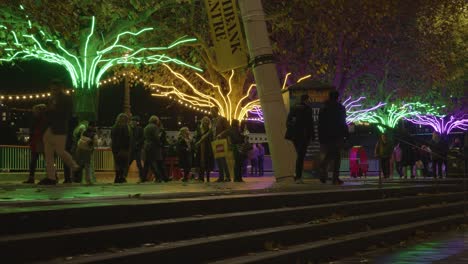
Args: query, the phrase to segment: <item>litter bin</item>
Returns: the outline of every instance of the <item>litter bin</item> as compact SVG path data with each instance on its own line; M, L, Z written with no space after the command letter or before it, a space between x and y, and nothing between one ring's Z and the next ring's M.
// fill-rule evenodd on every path
M350 151L349 158L349 164L351 177L355 178L358 177L364 176L366 177L368 170L369 167L367 155L364 148L361 146L353 146Z
M464 177L465 170L465 166L464 161L462 157L462 153L460 148L453 148L451 149L450 149L447 155L447 177L450 178L460 178Z

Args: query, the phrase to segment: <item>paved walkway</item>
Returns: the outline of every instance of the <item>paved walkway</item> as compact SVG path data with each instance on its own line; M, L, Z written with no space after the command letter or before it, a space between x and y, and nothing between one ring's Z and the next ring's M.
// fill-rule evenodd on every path
M390 264L427 264L431 263L444 264L459 264L468 263L468 230L464 230L452 231L448 233L439 233L429 238L421 238L426 234L420 234L422 237L414 238L410 243L403 242L394 249L381 249L365 253L360 256L348 258L333 262L335 264L367 263Z

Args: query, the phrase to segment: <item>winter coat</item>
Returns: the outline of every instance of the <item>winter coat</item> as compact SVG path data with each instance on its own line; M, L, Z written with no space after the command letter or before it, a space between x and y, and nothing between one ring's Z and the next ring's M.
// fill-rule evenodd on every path
M314 128L313 113L311 108L307 104L301 103L293 107L288 115L287 120L287 133L289 138L294 142L298 142L309 143L310 139L314 137Z
M319 123L318 127L319 133L319 140L321 144L326 144L335 142L338 140L342 140L348 136L348 130L346 122L346 111L343 105L337 102L331 101L327 101L324 106L320 109L319 114Z

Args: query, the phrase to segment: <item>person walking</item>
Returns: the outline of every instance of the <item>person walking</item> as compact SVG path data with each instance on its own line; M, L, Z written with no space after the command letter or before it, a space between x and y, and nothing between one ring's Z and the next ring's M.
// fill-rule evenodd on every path
M48 125L43 137L44 149L46 164L47 177L43 179L38 183L41 185L56 185L57 183L54 155L56 153L73 172L79 170L79 167L70 154L65 149L68 130L69 130L68 123L72 115L73 106L71 97L64 92L65 87L60 80L52 80L49 86L52 95L47 107L46 114L48 122Z
M114 183L127 183L126 176L128 171L129 163L130 139L130 135L128 123L129 123L129 117L124 113L120 113L117 117L113 126L111 130L111 147L114 159L115 171L115 176Z
M140 116L132 116L130 123L130 147L129 168L135 160L138 170L140 182L144 182L146 179L141 159L142 147L143 147L144 137L143 129L140 125Z
M29 131L30 131L30 139L29 139L31 155L29 170L29 176L27 180L22 183L29 184L35 184L35 173L37 166L37 162L40 154L44 154L44 149L43 138L44 132L47 126L47 120L45 114L46 109L46 105L42 104L38 104L32 108L33 116L33 121Z
M228 122L225 117L219 116L217 108L211 108L212 122L211 120L212 128L213 140L226 139L227 137L227 132L230 127ZM225 156L220 158L216 158L216 163L218 167L219 175L217 182L222 182L226 181L227 182L231 181L227 161Z
M75 155L77 162L80 166L81 170L85 172L85 180L88 185L93 184L94 179L93 178L94 173L94 169L91 164L95 146L97 146L97 135L96 122L90 120L85 130L81 134L77 142L76 151ZM82 173L80 173L80 177L75 178L75 182L82 183Z
M319 112L319 124L318 128L319 132L320 150L321 154L320 171L320 181L325 184L328 174L328 169L330 162L333 162L333 178L332 180L333 184L342 185L343 181L339 179L339 174L341 159L341 152L344 146L344 141L348 136L348 130L346 122L346 111L343 105L338 102L339 93L334 90L329 92L329 97Z
M195 156L196 162L199 167L199 173L198 180L203 183L206 174L206 182L210 182L210 173L213 169L214 165L214 161L213 152L211 148L211 143L213 140L213 136L212 131L210 126L212 121L206 116L202 118L201 123L197 128L195 142L196 153Z
M162 136L164 136L162 125L160 119L154 115L149 118L148 125L144 129L144 151L145 155L144 168L144 175L146 178L150 169L155 175L155 182L169 181L165 173L165 168L163 154L163 141Z
M393 147L389 139L388 138L387 134L384 133L380 135L380 136L375 147L374 153L377 158L378 156L380 163L380 169L385 179L388 179L390 176L390 160L392 156L392 153Z
M310 140L314 137L314 123L312 110L309 105L310 99L307 94L300 97L300 102L293 107L288 115L287 120L287 134L286 138L292 141L294 145L297 154L295 174L295 183L303 183L302 177L304 162L305 157Z
M257 143L258 155L258 162L259 176L264 176L264 162L265 150L262 143Z
M183 169L184 172L182 182L188 182L192 166L192 158L193 142L188 127L182 127L179 132L177 143L177 150L179 162L179 168Z

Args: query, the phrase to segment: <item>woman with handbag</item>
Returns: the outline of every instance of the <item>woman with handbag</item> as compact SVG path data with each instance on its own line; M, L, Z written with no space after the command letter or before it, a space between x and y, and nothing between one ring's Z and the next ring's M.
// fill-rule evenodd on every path
M112 141L111 143L112 147L112 152L114 157L115 173L115 178L114 183L125 183L127 182L125 178L129 167L130 141L130 136L128 122L129 124L129 117L124 113L120 113L117 117L114 125L111 131L111 137Z

